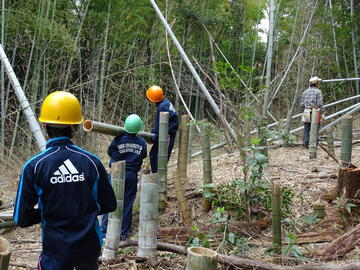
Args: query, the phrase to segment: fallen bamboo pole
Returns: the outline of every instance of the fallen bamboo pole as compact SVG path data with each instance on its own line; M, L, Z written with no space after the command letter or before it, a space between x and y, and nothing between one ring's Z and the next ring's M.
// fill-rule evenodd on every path
M36 118L35 117L30 105L18 80L4 51L0 43L0 59L3 65L4 66L17 97L20 103L20 105L24 113L29 124L30 128L34 135L37 144L40 150L44 151L46 147L46 140L43 134Z
M294 266L282 266L250 259L232 256L228 256L219 254L217 256L217 261L222 264L235 266L245 270L304 270L356 270L360 269L360 263L347 264L343 265L329 264L306 264ZM161 251L165 251L175 253L186 256L187 252L185 247L173 244L158 242L157 245L157 250ZM132 239L128 239L125 241L121 242L119 248L125 248L131 246L137 246L138 242Z
M0 229L15 227L16 225L14 221L15 220L11 220L7 222L0 222Z
M154 0L150 0L150 1L160 20L169 34L175 45L180 53L180 54L198 84L206 99L221 122L227 130L230 136L234 142L237 142L237 138L235 133L228 121L226 119L209 92L189 59L170 27L166 20L161 11Z
M83 123L83 129L88 132L90 131L99 133L112 136L120 136L126 133L125 129L122 127L114 125L104 123L91 120L85 120ZM148 132L140 131L137 135L137 136L142 137L148 141L152 138L154 134Z

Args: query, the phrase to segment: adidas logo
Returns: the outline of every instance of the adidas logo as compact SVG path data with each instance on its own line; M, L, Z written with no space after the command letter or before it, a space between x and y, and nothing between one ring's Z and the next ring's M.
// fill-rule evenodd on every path
M67 158L62 165L58 167L58 169L54 172L54 176L50 178L50 180L51 184L64 183L76 182L83 181L85 180L84 175L84 173L79 174L78 170L75 167L72 162L68 159Z

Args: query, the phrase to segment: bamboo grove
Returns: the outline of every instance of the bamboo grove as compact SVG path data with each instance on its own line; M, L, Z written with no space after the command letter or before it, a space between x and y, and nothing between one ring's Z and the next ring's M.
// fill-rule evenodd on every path
M121 125L123 117L135 112L143 117L147 127L151 126L151 111L144 94L148 85L157 84L164 88L167 96L175 103L180 115L185 111L174 88L176 83L195 118L213 117L213 113L175 47L168 38L165 31L148 0L2 0L1 31L1 42L34 111L38 113L42 99L50 92L57 90L69 90L79 97L87 119ZM356 0L276 0L181 0L177 1L159 0L158 4L174 32L223 114L234 126L241 125L251 116L257 117L264 104L274 120L299 113L298 104L300 94L307 85L308 78L315 73L324 78L358 77L360 22L360 1ZM18 102L3 68L1 72L1 128L0 137L1 153L14 160L13 150L21 147L25 156L29 156L34 144L32 136L27 130L27 123L20 111ZM360 92L358 82L341 82L321 86L326 103L354 95ZM266 34L260 23L269 19L270 14L272 33L266 42Z

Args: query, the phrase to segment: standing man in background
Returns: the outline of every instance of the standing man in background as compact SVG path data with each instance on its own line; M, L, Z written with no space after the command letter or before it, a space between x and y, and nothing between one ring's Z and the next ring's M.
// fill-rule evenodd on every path
M304 147L308 148L309 144L310 131L311 123L311 113L312 109L319 109L319 120L324 116L323 111L324 113L323 106L323 98L322 93L319 89L320 82L323 80L316 76L310 79L309 82L310 83L309 88L302 93L301 102L300 106L303 111L302 121L304 122L303 145ZM320 124L320 120L318 123Z
M71 141L78 127L83 121L80 104L77 98L70 93L63 91L56 91L46 97L42 105L39 121L44 123L49 139L46 145L46 150L27 161L23 167L20 178L13 216L16 224L22 227L27 227L42 222L42 251L38 263L38 269L51 270L98 270L97 260L100 254L102 242L102 237L97 216L106 213L114 211L117 206L116 198L106 171L99 158L75 145ZM38 208L33 207L38 203Z
M158 86L153 85L146 91L146 96L149 101L155 104L157 108L155 122L155 126L151 132L155 134L155 135L152 141L153 145L149 154L151 169L152 173L157 173L158 153L159 126L160 112L168 112L169 114L168 144L168 160L170 159L171 153L174 146L177 130L178 132L178 117L174 107L172 103L166 98L164 96L163 90Z
M110 158L110 164L109 162L110 169L112 163L120 161L126 161L124 200L122 225L120 237L120 240L125 240L128 236L131 230L132 220L132 212L133 204L136 198L138 178L138 172L140 171L143 161L147 155L147 148L146 141L142 138L137 136L138 132L143 130L143 123L140 117L135 114L131 114L126 119L124 124L125 134L114 138L108 148L108 154ZM108 216L106 213L102 218L102 222L101 229L104 234L107 230Z

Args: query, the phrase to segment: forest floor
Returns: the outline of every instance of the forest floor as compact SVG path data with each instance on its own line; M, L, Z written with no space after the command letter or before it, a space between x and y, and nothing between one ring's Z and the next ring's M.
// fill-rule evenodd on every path
M299 146L274 148L269 150L269 165L264 171L263 179L267 181L277 183L292 190L295 195L291 204L289 217L298 222L292 232L297 235L298 242L292 244L291 248L298 247L304 255L331 241L357 224L358 218L351 217L344 221L341 217L334 202L326 201L320 198L337 185L338 165L322 149L318 148L316 159L309 159L308 150ZM216 208L207 213L203 213L201 205L201 198L197 196L189 199L190 210L194 224L198 230L187 230L185 238L171 231L167 235L160 229L158 241L177 244L184 246L196 238L208 240L211 248L227 255L235 255L271 263L272 258L267 251L271 246L271 215L263 215L261 219L249 221L237 221L232 212L225 213L229 222L233 226L229 230L242 237L243 242L234 247L230 247L223 238L224 232L211 228L211 220L216 213ZM10 269L36 269L37 262L41 249L41 229L40 224L29 228L2 229L0 235L11 241L13 248ZM118 260L111 265L101 265L100 269L184 269L186 257L178 254L158 251L157 261L147 262L137 262L136 247L127 247L119 251ZM213 151L212 155L213 181L218 184L228 183L234 179L243 176L238 152L224 148ZM184 227L181 216L179 206L175 198L174 186L172 179L175 167L170 165L175 162L176 152L170 161L169 178L169 201L165 212L160 217L160 228L168 228ZM19 171L10 171L3 179L8 181L2 183L3 188L0 192L0 199L5 206L12 202L16 193ZM188 191L194 190L201 185L202 177L202 163L199 156L188 165ZM319 222L313 223L300 222L300 218L308 215L312 212L314 203L321 203L325 205L326 217ZM357 262L360 250L357 246L355 249L333 263L342 263ZM352 156L353 164L360 165L360 145L354 145ZM320 235L319 243L308 243L299 241L307 235ZM284 265L302 263L290 253L283 261ZM137 220L135 215L133 232L136 236ZM283 249L291 247L284 241ZM336 147L335 151L338 157L340 148ZM290 229L284 225L284 231ZM306 259L310 262L316 262L312 259ZM224 266L222 269L231 269Z

